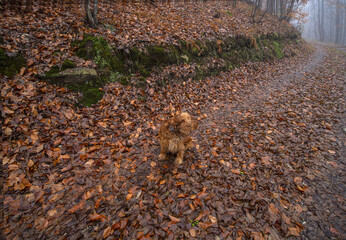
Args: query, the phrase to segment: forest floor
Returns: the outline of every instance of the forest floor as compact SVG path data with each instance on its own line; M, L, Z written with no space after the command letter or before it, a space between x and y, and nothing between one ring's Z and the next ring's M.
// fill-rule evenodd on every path
M1 84L3 131L1 156L3 160L2 169L4 179L1 211L4 217L1 223L5 239L191 239L346 239L345 212L345 138L346 126L344 113L345 105L345 54L335 48L313 44L315 49L296 56L269 63L250 63L225 73L199 81L176 82L162 88L155 84L155 75L148 79L149 91L113 83L105 87L105 96L98 104L88 108L75 108L66 95L72 99L75 95L65 89L18 76ZM157 133L161 121L177 110L186 111L198 119L200 125L194 137L195 148L187 153L181 166L175 167L172 160L158 161L159 148Z
M187 65L166 67L163 72L146 79L148 84L146 89L111 83L104 87L105 95L99 103L87 108L74 106L78 95L64 88L39 81L33 77L70 58L82 66L89 66L91 62L76 58L71 42L83 38L84 34L102 35L115 46L141 46L149 43L174 44L180 40L221 37L225 35L257 35L289 32L293 27L268 15L258 25L252 22L250 6L240 3L235 9L226 1L208 1L205 5L185 2L155 7L138 2L133 5L117 0L112 7L101 4L99 13L102 24L98 29L90 29L84 23L84 16L80 5L55 7L35 6L33 12L24 14L5 11L0 13L0 34L3 41L1 48L12 54L22 52L29 62L14 78L1 77L0 81L1 99L1 147L0 151L2 180L1 211L0 228L4 239L264 239L346 239L345 134L345 53L337 46L312 44L313 48L292 57L273 62L249 63L224 73L198 81L176 81L164 86L157 84L166 75L181 76L193 70ZM178 168L173 165L174 158L163 161L157 160L160 149L157 134L161 122L177 111L187 111L199 121L199 127L194 136L195 149L187 152L183 162Z

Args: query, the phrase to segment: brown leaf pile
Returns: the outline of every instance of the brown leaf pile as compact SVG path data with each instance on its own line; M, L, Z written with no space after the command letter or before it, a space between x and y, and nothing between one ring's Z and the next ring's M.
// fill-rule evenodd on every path
M345 226L342 220L345 197L340 188L345 170L341 160L345 136L341 126L345 102L343 97L345 55L318 47L314 54L302 53L298 56L273 63L252 63L201 81L182 80L159 87L160 75L147 78L148 89L140 89L115 83L105 86L105 96L98 104L88 108L75 108L77 94L36 80L30 73L43 69L60 57L50 55L60 46L64 58L71 55L70 41L81 36L83 32L82 16L68 11L56 13L50 11L33 21L35 12L17 21L11 13L0 13L13 20L5 22L1 16L2 31L6 31L5 44L7 51L24 49L33 60L26 72L11 79L1 77L1 150L3 185L1 210L3 234L7 239L50 239L60 237L75 239L177 239L292 239L315 236L324 239L333 237L341 239L345 236ZM187 111L201 122L195 137L196 148L186 153L183 164L176 169L173 164L174 159L158 162L159 145L156 139L160 121L178 110ZM165 68L166 74L192 71L189 66L173 66ZM17 24L23 19L31 19L30 24ZM339 173L333 178L328 178L330 172ZM56 35L49 34L56 27ZM58 32L63 25L66 32ZM45 26L43 18L50 19ZM77 27L69 31L71 24Z
M51 86L29 78L17 77L13 80L7 79L1 86L3 131L1 156L3 160L4 176L3 196L4 232L8 239L17 236L27 239L38 237L47 238L68 233L68 237L79 238L112 237L130 239L164 238L169 239L174 237L206 239L212 237L242 239L246 238L263 239L266 235L276 239L301 236L304 227L301 215L306 212L312 186L308 182L320 173L314 162L327 160L339 167L333 158L340 153L334 144L338 142L331 132L333 120L331 113L336 113L341 100L334 89L342 78L337 74L337 67L331 59L319 70L312 71L322 61L322 51L318 50L312 59L302 56L284 60L275 64L266 63L245 65L230 72L198 82L173 83L163 88L156 87L154 79L147 91L113 83L105 87L106 94L99 104L91 108L77 109L73 106L75 96L64 89ZM159 146L156 137L160 121L176 110L188 111L202 122L196 137L196 149L187 153L183 165L175 170L173 161L158 161ZM321 88L307 81L320 81L330 75L329 88ZM291 89L292 80L301 82L301 89ZM322 89L323 96L333 97L321 102L318 97ZM333 229L333 234L340 233L340 228L333 223Z
M149 44L177 44L181 41L195 41L199 39L210 39L223 38L229 36L248 35L258 35L270 33L283 33L293 30L292 26L284 22L280 22L273 16L267 15L262 22L256 24L252 23L251 12L252 6L239 2L235 9L230 1L208 1L204 3L197 3L193 1L180 1L169 3L159 3L157 7L138 1L113 1L104 3L100 0L98 15L100 23L97 29L90 29L84 23L84 7L80 4L38 5L34 5L33 11L25 14L14 13L8 10L0 13L0 36L5 41L1 47L11 54L23 52L28 62L22 74L31 75L48 71L52 66L61 64L65 59L71 59L80 66L88 66L92 63L74 57L72 44L73 40L81 40L85 34L99 35L105 37L108 42L115 47L120 48L135 46L141 46ZM215 13L220 13L220 17L214 18Z

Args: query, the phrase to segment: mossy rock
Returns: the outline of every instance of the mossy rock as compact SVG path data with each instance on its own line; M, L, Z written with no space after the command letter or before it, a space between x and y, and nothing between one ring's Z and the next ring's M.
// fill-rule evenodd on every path
M84 95L78 102L85 106L90 106L98 102L102 97L104 93L99 88L103 86L102 81L99 77L95 69L89 68L78 67L76 68L74 63L68 60L63 63L61 68L57 66L52 67L44 76L38 76L42 79L53 84L55 84L66 87L72 90L80 92Z
M112 48L108 42L102 37L98 37L86 35L82 41L79 41L72 43L78 47L76 53L76 55L86 60L93 60L97 65L100 70L106 68L119 72L124 72L124 64L122 56L118 55L114 53Z
M47 77L49 77L56 76L58 73L67 69L73 68L77 67L75 66L77 65L70 60L66 59L62 64L62 66L61 67L57 66L53 66L45 75Z
M70 60L66 59L63 63L62 66L62 70L65 70L71 68L75 68L76 66L76 64Z
M284 57L284 54L283 54L281 45L277 42L275 41L274 40L272 44L273 48L273 49L277 58L280 59Z
M63 66L65 67L59 68L58 66L54 66L43 76L39 76L42 78L52 83L61 84L61 85L68 84L73 83L71 84L76 84L88 82L94 82L98 80L98 75L95 69L89 68L80 67L74 68L69 68L75 65L69 65L69 67Z
M12 77L19 73L20 69L26 65L26 61L22 55L18 54L15 56L8 56L3 49L0 49L0 73L9 77Z

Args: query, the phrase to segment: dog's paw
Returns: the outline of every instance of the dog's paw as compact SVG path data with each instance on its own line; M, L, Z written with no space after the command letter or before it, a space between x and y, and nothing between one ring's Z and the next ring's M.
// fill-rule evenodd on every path
M166 158L166 154L162 153L160 153L159 156L159 160L164 160Z
M179 165L182 164L183 160L182 158L176 158L175 163L175 165Z

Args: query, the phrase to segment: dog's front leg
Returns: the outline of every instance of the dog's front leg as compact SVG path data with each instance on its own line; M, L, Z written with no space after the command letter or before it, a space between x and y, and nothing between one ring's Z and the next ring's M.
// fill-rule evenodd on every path
M168 150L164 145L161 145L161 151L159 155L159 160L164 160L166 158L166 154Z
M184 155L184 151L179 151L177 154L177 156L175 162L176 165L180 165L182 163Z
M159 160L164 160L166 157L166 153L165 152L161 152L159 155Z

